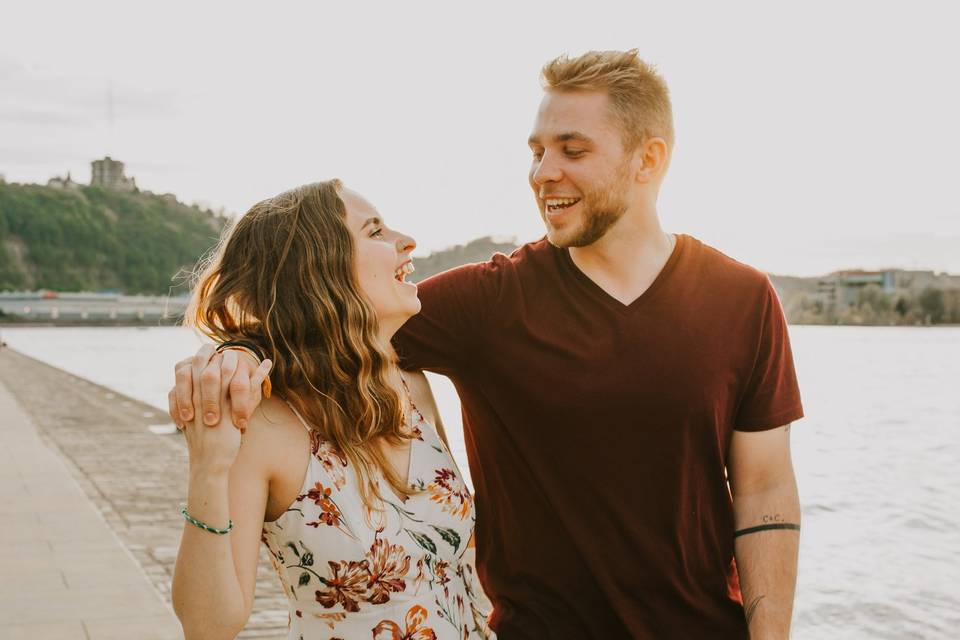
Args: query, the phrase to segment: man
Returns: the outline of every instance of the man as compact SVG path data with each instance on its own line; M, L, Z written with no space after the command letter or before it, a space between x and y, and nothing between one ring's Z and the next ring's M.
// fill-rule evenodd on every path
M396 335L395 346L405 368L435 371L451 378L462 400L467 451L477 495L477 567L483 584L495 607L491 622L501 638L788 638L795 586L800 510L789 450L789 427L802 413L785 320L768 278L687 236L663 233L655 207L674 143L671 107L664 81L632 51L556 58L543 68L544 94L529 141L532 157L529 180L547 230L546 239L523 246L512 254L438 274L420 284L421 311ZM237 400L235 419L245 419L257 393Z

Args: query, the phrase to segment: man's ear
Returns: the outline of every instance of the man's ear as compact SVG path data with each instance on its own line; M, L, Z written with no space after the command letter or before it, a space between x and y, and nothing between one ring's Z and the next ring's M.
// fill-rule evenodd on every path
M640 162L636 174L637 181L645 183L657 180L666 172L670 158L670 148L664 139L659 137L651 137L642 143L637 151Z

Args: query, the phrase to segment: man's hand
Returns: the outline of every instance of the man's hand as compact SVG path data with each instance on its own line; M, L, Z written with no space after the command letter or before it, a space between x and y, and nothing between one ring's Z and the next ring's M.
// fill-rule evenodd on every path
M203 368L200 377L200 395L196 403L202 412L203 424L213 426L218 425L223 408L221 404L221 390L227 387L226 399L233 423L241 432L245 431L248 420L262 400L261 390L263 381L269 373L272 363L269 359L258 365L254 357L240 350L235 371L224 370L222 366L208 366ZM175 366L175 387L168 393L169 413L174 422L180 427L193 419L195 407L193 377L197 357L204 357L209 360L213 352L208 344L199 349L196 355L178 362ZM223 359L215 361L222 365Z

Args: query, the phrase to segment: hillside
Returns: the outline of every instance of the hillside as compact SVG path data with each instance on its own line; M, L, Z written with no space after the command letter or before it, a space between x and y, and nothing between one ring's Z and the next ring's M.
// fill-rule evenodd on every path
M188 272L216 242L228 220L211 212L182 204L173 197L143 193L123 193L90 186L61 189L35 185L6 184L0 181L0 291L48 290L64 292L113 291L124 294L187 294ZM960 323L960 276L893 269L880 272L841 271L814 278L770 275L790 322L804 324L925 324ZM488 260L495 252L511 253L518 245L486 237L415 259L416 270L411 279L417 281L462 264Z
M458 245L439 251L434 252L427 256L414 258L415 271L409 280L417 282L443 271L466 264L487 261L497 252L509 254L520 245L516 243L496 241L488 236L471 241L465 245Z
M227 220L211 212L179 203L173 197L142 193L121 193L88 186L65 190L36 185L7 184L0 182L0 291L47 289L57 291L114 290L126 293L166 294L182 269L192 269L197 259L215 243Z

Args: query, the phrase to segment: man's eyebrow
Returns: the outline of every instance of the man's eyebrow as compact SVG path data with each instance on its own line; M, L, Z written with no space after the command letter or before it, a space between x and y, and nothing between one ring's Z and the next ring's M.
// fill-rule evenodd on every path
M593 143L592 139L582 133L574 131L575 132L568 132L560 134L555 137L555 140L559 142L574 141L578 141L588 143Z
M552 138L556 142L578 141L590 144L594 141L585 134L575 131L558 134ZM528 139L528 146L541 145L540 138L535 135L531 135Z

